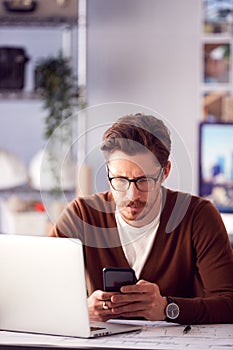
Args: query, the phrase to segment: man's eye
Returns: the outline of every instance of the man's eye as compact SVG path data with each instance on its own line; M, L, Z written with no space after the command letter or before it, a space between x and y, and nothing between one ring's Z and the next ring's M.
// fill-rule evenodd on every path
M115 181L119 184L124 184L128 182L125 178L116 178Z
M137 182L141 184L146 184L151 181L149 180L151 179L144 178L142 178L137 181Z

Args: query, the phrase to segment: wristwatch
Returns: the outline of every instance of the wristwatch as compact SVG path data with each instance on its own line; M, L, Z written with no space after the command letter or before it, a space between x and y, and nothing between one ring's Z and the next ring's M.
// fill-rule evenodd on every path
M175 303L174 302L171 298L167 297L166 296L167 300L167 304L168 303L165 309L166 319L165 319L166 321L175 320L179 315L180 311L179 306Z

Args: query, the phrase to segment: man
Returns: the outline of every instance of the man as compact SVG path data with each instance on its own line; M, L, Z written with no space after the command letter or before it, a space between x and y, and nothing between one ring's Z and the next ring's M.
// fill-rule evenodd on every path
M111 191L73 200L52 229L52 236L80 238L84 245L89 314L91 319L104 321L113 318L144 318L148 320L166 320L183 324L218 323L233 323L233 257L230 243L219 213L211 203L204 199L184 193L168 190L162 184L169 174L171 166L169 158L171 145L169 132L162 121L152 116L137 114L122 117L104 133L102 148L106 161L106 169ZM102 269L106 267L131 267L135 270L138 280L137 284L121 287L121 293L103 292Z

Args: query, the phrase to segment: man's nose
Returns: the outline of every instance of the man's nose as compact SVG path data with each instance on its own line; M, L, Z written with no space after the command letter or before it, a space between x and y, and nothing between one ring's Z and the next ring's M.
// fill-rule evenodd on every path
M129 187L127 191L127 199L131 200L132 201L138 199L140 196L140 192L137 188L135 183L131 182Z

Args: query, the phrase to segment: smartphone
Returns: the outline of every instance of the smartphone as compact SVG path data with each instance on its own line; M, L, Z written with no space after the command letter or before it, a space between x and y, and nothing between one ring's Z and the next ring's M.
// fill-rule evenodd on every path
M133 269L129 268L113 268L108 267L103 269L103 276L104 290L108 292L119 292L121 287L125 285L131 285L136 283L137 281L136 277L135 272Z

